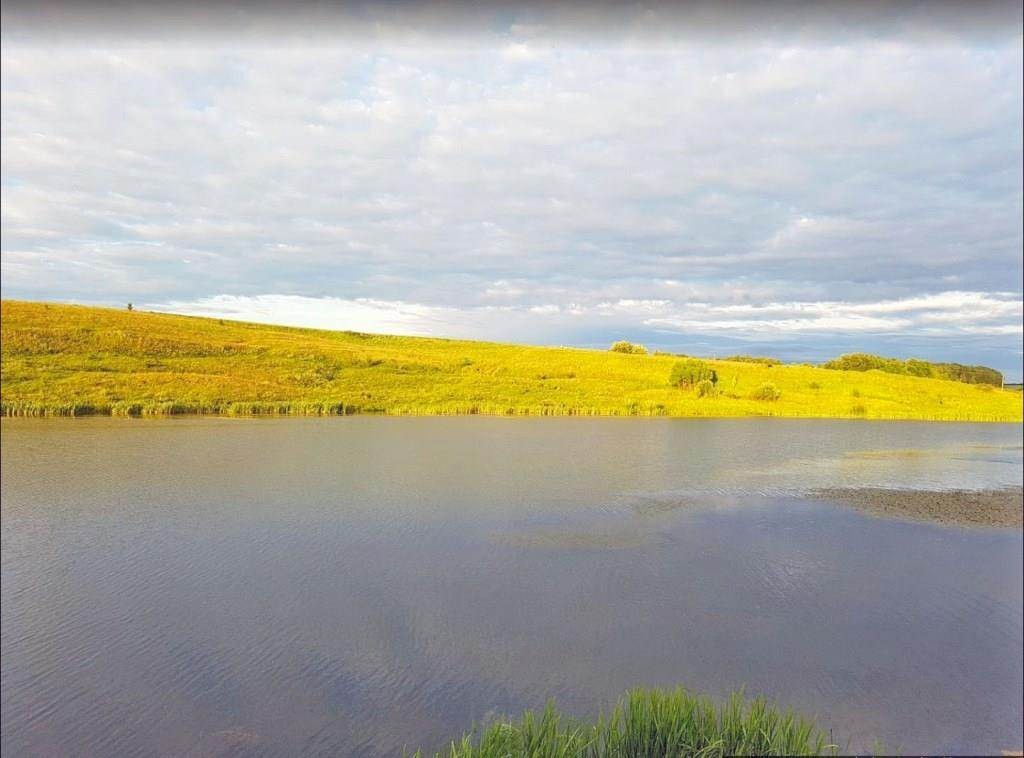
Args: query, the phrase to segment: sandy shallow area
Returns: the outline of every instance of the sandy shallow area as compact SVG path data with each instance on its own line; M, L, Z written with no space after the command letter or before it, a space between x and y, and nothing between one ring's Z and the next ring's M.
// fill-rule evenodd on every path
M817 490L813 494L818 498L851 506L875 516L918 521L925 521L966 526L1020 528L1024 525L1024 495L1020 486L986 490L956 490L940 491L870 488L830 488Z

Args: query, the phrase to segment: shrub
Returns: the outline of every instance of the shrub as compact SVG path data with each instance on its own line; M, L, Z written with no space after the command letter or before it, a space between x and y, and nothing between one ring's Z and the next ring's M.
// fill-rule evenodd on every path
M781 397L781 393L777 387L772 383L768 382L761 385L751 393L751 398L756 400L769 401L776 401Z
M811 382L808 386L809 389L817 390L821 388L821 387L820 383L816 382Z
M718 380L717 373L705 361L691 358L678 361L672 367L669 382L672 386L683 388L695 387L700 381L709 381L714 387Z
M716 394L715 384L710 379L701 379L695 386L696 393L698 397L713 396Z
M648 351L644 345L632 343L628 341L623 340L613 343L610 349L613 352L628 354L646 355Z

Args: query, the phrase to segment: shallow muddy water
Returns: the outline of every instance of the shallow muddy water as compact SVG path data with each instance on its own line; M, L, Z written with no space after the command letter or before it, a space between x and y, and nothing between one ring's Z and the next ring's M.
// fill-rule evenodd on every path
M3 420L2 433L2 750L7 755L374 755L441 746L476 721L556 700L568 712L590 716L631 686L684 686L716 696L740 686L816 716L847 749L869 748L877 737L890 751L985 752L1022 748L1022 534L1014 529L973 529L880 519L805 495L820 487L986 488L1021 484L1021 426L852 421L418 418Z

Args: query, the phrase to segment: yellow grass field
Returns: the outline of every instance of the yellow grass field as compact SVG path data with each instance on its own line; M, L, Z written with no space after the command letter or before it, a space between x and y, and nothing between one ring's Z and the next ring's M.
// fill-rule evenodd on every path
M709 360L719 377L715 396L699 397L696 392L670 386L668 379L676 357L327 331L68 305L6 301L2 302L2 410L4 415L295 414L307 415L364 413L411 414L589 415L699 417L764 416L1021 422L1023 397L1018 391L877 372L834 371L803 365L766 365ZM782 394L774 401L750 397L769 381Z

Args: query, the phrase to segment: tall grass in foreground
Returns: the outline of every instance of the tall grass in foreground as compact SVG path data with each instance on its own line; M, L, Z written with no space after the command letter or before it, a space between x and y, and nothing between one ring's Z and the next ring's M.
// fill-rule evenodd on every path
M562 758L661 758L668 756L699 756L709 758L730 755L807 755L836 754L837 748L813 722L788 710L781 711L760 698L748 701L741 693L734 693L720 707L708 698L691 694L680 688L673 691L640 689L629 692L607 715L603 715L594 723L585 723L563 717L551 702L540 715L528 710L518 721L499 721L488 726L478 734L469 734L452 743L447 751L435 754L437 758L557 757Z

